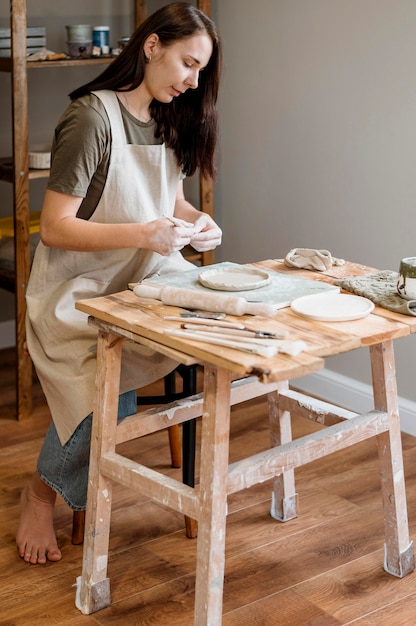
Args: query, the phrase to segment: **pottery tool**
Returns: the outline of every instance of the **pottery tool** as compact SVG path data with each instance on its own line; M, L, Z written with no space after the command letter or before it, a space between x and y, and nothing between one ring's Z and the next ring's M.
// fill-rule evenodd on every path
M224 337L220 337L206 333L191 332L186 330L172 330L166 329L164 333L174 336L183 337L205 343L209 343L240 350L268 358L275 356L278 352L277 347L271 346L261 346L261 345L235 341Z
M170 318L175 317L179 322L183 318L195 318L204 320L208 319L217 320L222 320L227 315L224 313L213 313L205 312L201 313L188 311L186 312L182 312L177 316L171 316ZM165 319L169 319L169 316L165 316Z
M238 331L231 329L217 328L216 330L211 327L207 327L206 330L199 328L189 328L189 325L183 325L182 328L190 333L194 332L201 335L229 339L233 341L253 344L258 345L271 345L275 347L278 340L268 337L256 337L247 334L242 331ZM243 333L241 334L234 334L236 333Z
M233 329L220 328L215 331L209 326L209 330L205 330L186 328L182 331L165 329L165 333L189 338L234 348L251 352L256 348L258 354L262 356L274 356L279 352L287 354L291 356L296 356L306 349L306 342L299 340L294 341L274 339L269 337L259 337L236 335L232 332L240 332ZM272 348L272 351L264 351L263 348Z
M213 317L217 314L198 314L195 316L191 313L181 313L178 315L164 316L165 320L179 321L184 322L184 318L191 323L195 324L210 325L244 331L256 334L258 336L264 336L284 338L288 336L288 330L281 333L275 333L270 331L256 330L248 327L241 323L228 321L222 319L225 315L225 314L221 317Z
M148 285L142 283L135 286L133 291L138 297L151 298L161 300L164 304L186 308L218 312L224 312L232 315L241 316L246 314L257 315L261 315L271 317L277 314L278 306L266 303L251 303L239 296L210 293L184 288L165 286Z
M281 340L268 337L258 337L243 335L237 335L232 333L238 332L242 333L245 331L235 331L232 329L221 328L213 331L212 327L208 327L210 330L202 330L198 328L194 333L208 337L222 338L233 341L235 343L242 343L260 346L270 346L276 348L278 352L282 352L293 356L297 355L306 349L306 342L298 340L293 341L289 340ZM188 333L192 332L193 329L188 329Z
M219 324L222 321L210 320L204 320L200 319L189 323L182 323L180 328L195 330L214 332L227 332L228 334L245 337L273 339L280 339L287 337L288 333L279 333L281 334L260 330L254 330L239 324L240 328L236 328L237 325L231 323Z

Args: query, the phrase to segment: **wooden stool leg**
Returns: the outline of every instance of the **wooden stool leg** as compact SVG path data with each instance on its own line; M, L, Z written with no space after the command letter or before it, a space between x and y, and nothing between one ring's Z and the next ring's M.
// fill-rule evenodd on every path
M273 486L271 510L271 516L275 519L283 522L297 517L297 496L295 486L295 481L294 470L292 469L284 472L273 479ZM291 441L292 437L290 412L280 410L279 405L279 391L283 391L288 389L288 382L284 381L278 385L278 390L267 394L269 415L269 422L271 446L274 447Z
M168 428L169 441L172 463L172 467L176 468L180 468L182 463L181 442L179 425L173 425Z
M73 511L72 534L72 545L80 545L84 542L85 519L85 511L81 510L81 511Z

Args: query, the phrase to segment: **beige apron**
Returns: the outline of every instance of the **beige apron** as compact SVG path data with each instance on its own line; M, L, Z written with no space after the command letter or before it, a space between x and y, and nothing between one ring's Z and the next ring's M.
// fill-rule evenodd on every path
M148 250L131 248L99 252L76 252L46 247L40 242L36 252L27 291L27 335L28 347L51 412L61 443L65 443L79 424L93 409L96 363L97 332L88 326L86 314L76 310L74 305L77 300L109 294L126 289L129 282L139 281L154 274L190 269L194 266L183 259L179 252L167 258ZM100 91L95 93L104 104L110 121L112 140L110 164L103 194L90 221L105 223L142 223L173 213L180 172L173 152L164 145L151 145L147 146L127 144L120 108L115 93L110 91ZM164 376L177 365L174 361L146 348L125 342L123 350L121 393L146 385Z

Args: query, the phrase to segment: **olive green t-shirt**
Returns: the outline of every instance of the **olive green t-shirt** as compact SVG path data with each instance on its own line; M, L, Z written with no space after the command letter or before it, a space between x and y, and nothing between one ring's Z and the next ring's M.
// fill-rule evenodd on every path
M72 101L57 124L53 140L51 170L47 186L50 190L84 198L76 216L87 220L93 213L103 192L108 170L111 150L111 131L109 119L102 103L93 93ZM127 111L123 105L119 103L128 144L143 145L162 144L161 140L155 138L156 125L153 119L147 123L139 121Z

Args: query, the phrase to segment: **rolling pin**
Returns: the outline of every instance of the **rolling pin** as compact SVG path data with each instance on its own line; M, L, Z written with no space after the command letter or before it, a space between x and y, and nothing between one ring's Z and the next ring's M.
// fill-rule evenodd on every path
M240 316L248 314L272 317L276 315L278 308L276 305L264 303L253 303L249 302L243 297L231 295L226 295L196 291L191 289L166 286L161 287L153 285L138 284L133 288L133 292L139 297L152 298L160 300L165 304L192 309L199 309L216 312L223 312L231 315Z

